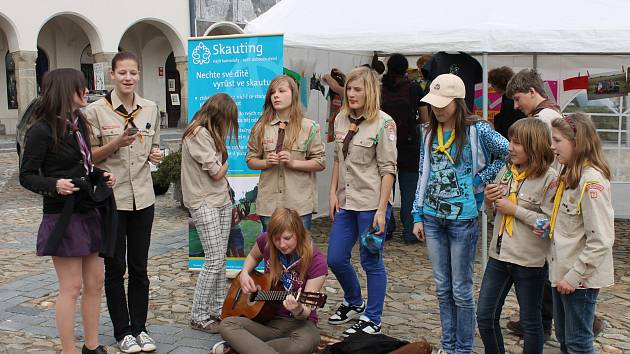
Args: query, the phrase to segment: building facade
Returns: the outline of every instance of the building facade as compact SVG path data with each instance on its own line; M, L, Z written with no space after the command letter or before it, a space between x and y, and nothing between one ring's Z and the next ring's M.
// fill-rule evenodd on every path
M146 0L123 1L115 0L108 2L58 0L54 1L23 0L14 2L5 1L0 9L0 124L4 125L5 134L14 134L18 118L31 100L37 96L43 74L49 70L66 67L79 69L85 74L90 91L112 89L109 73L113 56L120 50L128 50L137 54L140 61L141 79L138 86L138 93L142 96L156 102L164 114L163 126L177 126L186 117L187 39L190 34L190 20L188 3L184 1Z
M113 56L120 50L128 50L137 54L140 61L141 79L138 86L138 94L155 102L163 113L163 127L181 127L187 123L187 37L242 33L245 24L270 8L281 0L181 0L177 1L155 0L137 0L131 1L113 0L109 2L58 0L53 1L23 0L13 2L5 1L0 9L0 134L15 134L18 120L30 101L38 95L42 77L49 70L66 67L83 71L91 92L101 93L112 88L109 76Z

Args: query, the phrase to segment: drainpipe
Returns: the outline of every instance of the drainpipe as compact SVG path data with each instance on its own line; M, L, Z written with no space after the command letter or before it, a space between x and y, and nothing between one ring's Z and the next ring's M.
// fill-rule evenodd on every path
M190 36L193 37L197 37L196 22L196 0L189 0L189 14L190 32Z

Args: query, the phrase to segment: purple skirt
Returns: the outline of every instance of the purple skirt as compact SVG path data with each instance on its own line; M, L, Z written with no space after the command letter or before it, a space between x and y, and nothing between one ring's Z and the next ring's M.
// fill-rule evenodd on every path
M83 257L99 251L101 241L102 227L102 219L100 213L96 208L86 213L74 213L71 217L59 246L55 252L51 254L44 253L45 247L48 240L53 232L58 219L61 217L61 213L53 214L44 214L39 229L37 237L37 256Z

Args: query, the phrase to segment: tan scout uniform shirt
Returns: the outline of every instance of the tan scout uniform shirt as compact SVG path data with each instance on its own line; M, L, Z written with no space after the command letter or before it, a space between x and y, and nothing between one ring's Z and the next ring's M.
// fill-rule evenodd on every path
M144 99L135 93L133 108L142 107L133 120L139 130L142 140L138 137L131 145L118 149L104 160L96 164L99 168L112 173L118 179L114 188L114 193L118 210L134 210L134 201L136 210L144 209L154 204L155 200L148 157L153 144L159 146L159 137L160 123L159 110L154 102ZM101 99L87 106L86 115L92 126L92 136L90 140L92 147L102 147L124 133L125 119L114 112L111 107L105 99ZM122 104L114 89L111 93L112 105L115 110Z
M208 207L213 208L223 207L230 204L228 181L225 177L219 180L215 180L210 176L216 174L220 169L222 165L222 155L217 151L216 146L208 130L204 127L198 127L193 133L185 138L182 144L181 181L184 205L189 208L194 209L199 208L204 201Z
M315 172L305 172L286 168L280 164L262 171L259 179L258 192L256 203L256 214L263 216L271 216L277 207L284 207L294 209L301 215L307 215L317 210L317 196ZM301 160L316 160L321 166L325 166L325 149L321 139L319 125L310 119L302 118L302 128L296 141L290 151L292 159ZM253 158L266 159L268 154L275 151L278 135L279 118L275 118L270 124L264 127L264 141L260 141L252 134L248 142L247 161ZM289 138L285 135L285 141Z
M496 251L503 218L503 214L493 209L496 213L494 221L494 229L489 254L493 258L505 262L513 263L525 267L542 267L545 263L550 244L549 239L539 237L532 232L536 219L540 217L547 217L543 212L541 206L551 204L555 190L551 185L557 177L557 172L550 167L545 174L536 178L527 178L519 184L517 195L517 208L511 237L505 230L501 240L500 252ZM508 187L512 180L505 174L510 170L504 166L497 175L495 183L507 183ZM507 199L508 194L504 195Z
M348 118L340 113L335 119L335 152L334 159L339 162L337 196L340 207L347 210L360 211L376 210L379 205L381 182L382 177L388 174L397 175L396 125L393 119L381 110L378 118L370 121L364 121L359 125L356 133L350 143L348 150L347 161L342 154L343 142L351 124ZM393 194L389 195L389 203L393 202Z
M550 280L553 286L564 278L572 287L595 288L600 288L614 285L614 274L612 249L614 241L614 213L611 202L611 189L610 182L598 171L594 168L589 166L584 169L577 189L565 189L561 200L552 241L550 269ZM546 211L551 216L551 208Z

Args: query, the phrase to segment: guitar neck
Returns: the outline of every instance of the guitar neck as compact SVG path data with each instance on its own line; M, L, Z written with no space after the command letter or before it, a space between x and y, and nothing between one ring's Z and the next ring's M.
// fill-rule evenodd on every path
M285 291L280 291L272 290L268 291L260 290L256 293L256 295L254 299L256 301L273 301L280 302L285 300L286 296L290 294L289 292Z

